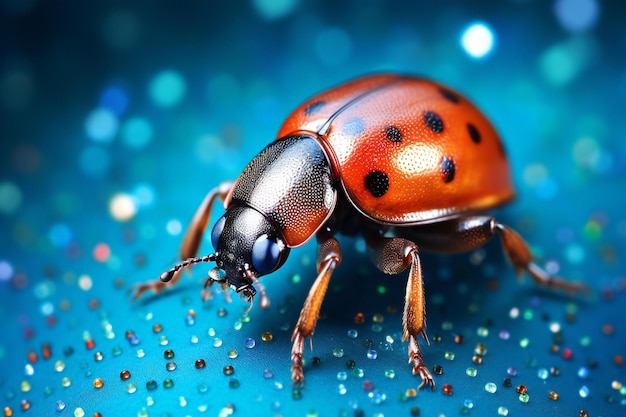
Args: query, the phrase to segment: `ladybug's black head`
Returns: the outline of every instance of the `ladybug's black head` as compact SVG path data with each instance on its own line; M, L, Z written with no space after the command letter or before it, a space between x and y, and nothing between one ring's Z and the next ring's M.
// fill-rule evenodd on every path
M216 282L221 284L223 288L229 287L237 292L244 299L251 302L256 294L255 284L261 293L261 307L269 307L269 301L257 277L271 273L281 267L288 257L289 249L284 242L279 231L263 214L250 207L237 206L229 209L215 224L211 234L211 240L216 253L200 258L192 258L182 262L161 275L161 280L166 282L172 279L175 274L188 265L200 262L216 262L216 267L210 270L206 286Z

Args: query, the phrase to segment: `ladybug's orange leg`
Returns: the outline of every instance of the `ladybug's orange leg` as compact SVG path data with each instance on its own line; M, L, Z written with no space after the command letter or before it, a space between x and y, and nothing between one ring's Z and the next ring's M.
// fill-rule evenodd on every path
M372 249L371 256L373 261L382 272L389 274L399 274L410 266L410 270L406 289L403 319L403 341L408 340L409 363L413 364L413 374L419 374L422 381L417 389L421 389L428 384L434 390L435 383L433 377L424 363L420 346L418 340L420 334L429 345L428 338L425 331L426 323L424 286L419 255L417 246L410 241L400 238L384 238L378 237L367 242Z
M552 276L547 272L532 261L532 255L527 244L517 232L510 228L497 222L494 226L501 237L502 246L505 254L513 266L519 277L525 270L536 283L551 288L556 288L564 291L569 294L577 292L589 292L589 288L585 285L581 283L569 282L559 277Z
M212 206L216 199L224 200L232 188L234 183L231 181L226 181L217 186L208 193L196 211L186 231L180 250L180 256L183 260L195 257L198 251L201 242L202 236L207 226L210 216ZM138 298L145 292L150 291L157 293L167 287L173 286L180 279L182 270L178 270L169 281L163 282L159 279L133 285L129 290L133 295L134 300ZM203 288L203 300L210 298L210 293L207 288Z
M216 187L209 191L194 214L186 230L180 249L180 258L185 259L195 257L198 251L202 238L204 232L208 224L213 204L216 199L225 200L234 184L234 181L226 181L221 183Z
M304 375L302 365L302 359L304 348L304 339L307 337L312 337L318 319L321 306L332 274L337 265L341 262L341 252L339 244L336 239L329 236L326 240L321 240L317 260L317 267L318 275L310 289L293 332L292 337L293 344L291 357L292 363L291 367L293 386L299 384L301 388L304 386Z

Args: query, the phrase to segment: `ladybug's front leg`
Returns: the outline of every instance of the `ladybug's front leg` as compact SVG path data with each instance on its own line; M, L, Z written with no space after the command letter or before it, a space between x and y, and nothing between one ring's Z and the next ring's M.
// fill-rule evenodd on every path
M208 224L213 203L218 199L225 200L233 186L233 181L226 181L209 191L195 213L186 231L180 250L180 258L184 260L195 257L198 251L203 234ZM133 298L138 299L145 291L151 291L154 293L158 293L167 287L172 286L180 279L182 271L177 271L165 282L159 279L146 282L138 283L130 287L129 292L133 293ZM203 291L203 299L208 299L210 295L207 287Z
M389 274L396 274L400 273L410 266L410 270L406 289L403 319L403 341L408 340L409 363L413 364L413 374L419 374L422 381L417 389L421 389L428 384L434 390L435 382L424 362L418 339L420 334L429 345L428 338L425 331L426 324L425 315L425 294L420 260L417 246L409 240L398 238L391 238L377 237L367 241L368 245L372 250L370 254L373 261L382 272Z
M328 236L324 238L317 236L320 243L317 261L317 267L318 275L310 289L293 332L292 337L293 344L291 357L292 361L291 371L292 375L293 385L299 384L301 388L304 386L304 375L302 365L302 359L304 347L304 339L307 337L312 337L319 314L323 299L325 295L331 275L336 267L341 261L341 252L339 244L335 238Z

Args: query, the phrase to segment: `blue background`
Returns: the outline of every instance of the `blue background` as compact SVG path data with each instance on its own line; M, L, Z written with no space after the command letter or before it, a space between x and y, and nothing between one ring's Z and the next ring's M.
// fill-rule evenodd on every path
M481 415L530 415L623 415L626 409L626 373L619 360L626 355L626 325L620 319L626 299L624 186L626 175L626 47L625 10L619 1L576 0L424 1L353 1L259 0L226 2L90 1L1 0L0 13L0 405L23 415L139 415L400 416ZM501 134L511 162L518 198L495 214L522 233L549 270L591 286L593 295L572 298L517 282L495 241L475 252L456 256L421 255L427 286L428 331L432 346L423 348L426 364L444 366L435 391L406 392L420 383L406 363L406 345L401 342L401 315L405 276L385 277L369 263L359 239L342 239L344 258L331 283L311 351L305 353L306 388L293 395L289 371L290 335L314 274L315 247L311 243L294 251L284 268L262 279L273 304L267 312L256 308L243 318L244 302L225 303L222 293L203 305L199 291L209 265L199 265L172 291L133 302L127 291L131 284L155 278L175 261L182 230L207 191L221 181L236 178L247 162L272 139L289 111L313 94L354 77L377 71L397 71L433 78L468 96L488 115ZM495 38L492 48L482 57L472 57L460 42L466 28L481 22ZM471 362L478 342L488 349L480 365ZM173 349L176 370L167 371L164 350ZM524 404L514 389L526 384L530 400ZM495 394L484 390L488 381L498 385ZM205 370L193 366L200 357L207 361ZM453 385L453 395L442 393L443 384ZM121 370L132 372L129 381L119 379ZM222 373L226 365L235 367L232 376ZM92 385L97 377L105 382L99 390ZM271 341L261 340L265 331L274 335ZM345 365L353 359L357 372ZM513 387L501 385L510 376ZM207 239L202 250L212 250ZM360 312L365 322L354 322Z

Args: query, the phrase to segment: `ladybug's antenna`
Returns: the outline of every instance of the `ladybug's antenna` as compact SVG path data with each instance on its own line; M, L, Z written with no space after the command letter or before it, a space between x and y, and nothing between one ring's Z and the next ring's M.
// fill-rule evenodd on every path
M169 270L164 272L160 276L160 281L165 283L171 281L178 272L179 274L181 270L194 264L205 262L214 262L216 258L216 254L211 254L206 256L200 257L189 258L177 264Z

